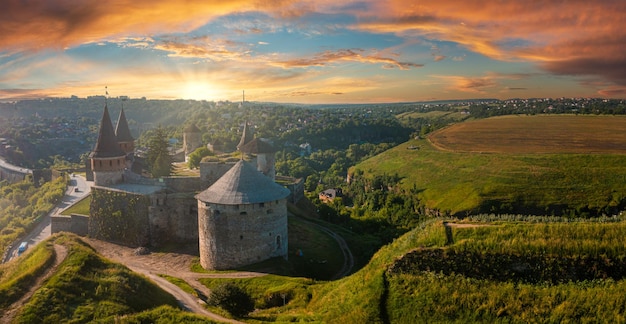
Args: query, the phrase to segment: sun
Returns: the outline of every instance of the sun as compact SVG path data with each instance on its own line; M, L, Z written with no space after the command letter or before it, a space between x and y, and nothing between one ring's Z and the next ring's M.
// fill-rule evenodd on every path
M201 100L207 100L212 101L219 100L219 91L214 84L207 82L188 82L182 86L180 92L180 96L182 99Z

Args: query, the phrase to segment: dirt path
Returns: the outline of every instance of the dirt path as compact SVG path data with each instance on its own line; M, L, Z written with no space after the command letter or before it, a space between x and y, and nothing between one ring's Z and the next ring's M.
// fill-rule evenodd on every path
M204 278L251 278L267 275L262 273L248 272L218 273L197 273L190 270L192 262L197 256L191 254L179 253L152 253L145 255L135 255L135 249L99 240L87 238L82 238L89 244L100 254L116 262L123 264L133 271L144 275L149 278L166 291L175 297L183 308L189 311L206 316L216 321L231 323L242 323L210 312L203 307L204 302L196 297L184 291L177 286L160 277L159 274L163 274L182 279L203 295L208 296L210 292L207 287L201 284L197 279Z
M60 245L54 244L55 257L54 255L55 260L53 265L41 276L37 279L35 283L24 296L17 301L10 305L6 310L0 319L0 323L11 323L18 312L41 286L42 286L43 282L53 275L56 271L58 267L63 261L67 257L68 251L67 247Z

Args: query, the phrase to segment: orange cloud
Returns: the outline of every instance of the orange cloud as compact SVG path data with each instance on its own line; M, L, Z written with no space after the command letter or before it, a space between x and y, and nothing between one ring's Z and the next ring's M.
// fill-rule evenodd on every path
M344 50L332 51L327 51L315 54L312 57L273 62L270 64L286 68L320 66L324 66L341 61L349 61L376 64L383 64L383 68L397 68L403 70L424 66L420 64L408 62L401 62L389 57L384 57L376 53L367 54L363 49L342 49Z
M150 0L113 0L109 1L93 0L33 0L29 1L5 0L0 11L0 48L9 49L13 51L38 50L49 48L61 49L69 46L98 41L117 36L144 35L159 33L187 32L201 26L216 17L236 12L257 10L287 15L294 15L299 11L287 1L264 2L250 0L206 1Z
M354 28L371 32L394 33L404 37L418 36L438 40L451 41L462 45L470 50L498 60L523 60L537 62L548 71L559 74L576 75L596 75L622 85L626 84L626 55L623 49L626 42L626 1L589 1L585 0L553 1L530 0L526 1L446 0L420 1L391 0L375 4L375 9L360 13L360 21Z
M248 49L242 49L234 42L226 40L212 39L208 37L201 37L199 38L194 38L189 42L173 39L166 39L154 45L154 49L170 52L169 56L177 57L198 58L205 58L217 61L221 61L225 59L234 59L239 58L245 55Z

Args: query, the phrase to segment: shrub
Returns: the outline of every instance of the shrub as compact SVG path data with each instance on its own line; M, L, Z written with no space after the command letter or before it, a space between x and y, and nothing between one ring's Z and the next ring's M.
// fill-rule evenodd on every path
M242 289L231 283L224 283L213 289L209 298L209 304L220 307L227 311L232 315L238 317L244 316L254 310L254 302L250 295Z

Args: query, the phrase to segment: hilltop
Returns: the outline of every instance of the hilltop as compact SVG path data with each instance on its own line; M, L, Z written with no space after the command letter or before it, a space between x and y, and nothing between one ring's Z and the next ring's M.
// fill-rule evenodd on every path
M362 171L364 177L370 178L376 175L397 175L401 180L401 187L415 189L426 208L454 215L461 215L481 213L513 213L541 215L587 215L616 214L626 206L626 170L622 167L626 161L626 119L622 116L585 116L563 115L521 116L514 115L469 121L452 125L429 134L425 139L414 139L358 164L350 170L351 175Z

